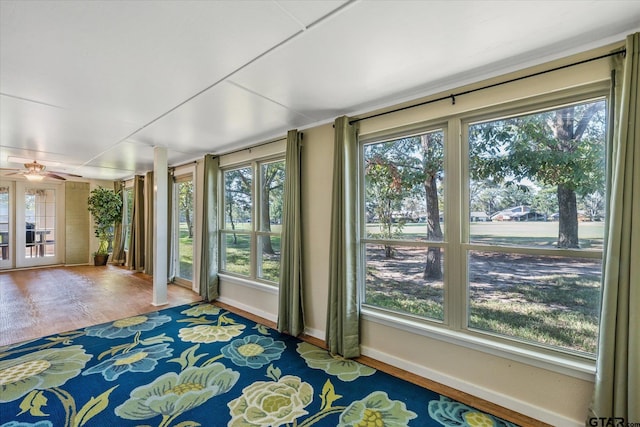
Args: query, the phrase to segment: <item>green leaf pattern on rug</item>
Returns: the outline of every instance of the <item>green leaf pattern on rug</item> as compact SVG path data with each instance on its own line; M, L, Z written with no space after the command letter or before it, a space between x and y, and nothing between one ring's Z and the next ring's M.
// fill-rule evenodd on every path
M86 353L82 346L78 345L60 349L48 349L29 353L21 357L0 362L0 402L9 402L20 398L35 389L46 389L61 386L70 379L78 375L92 356Z
M391 427L398 427L407 426L410 420L417 418L417 414L412 411L408 410L403 402L395 400L390 400L386 392L380 391L376 391L371 393L363 399L352 403L344 411L340 416L338 427L380 426Z
M429 415L435 420L446 427L517 427L516 425L484 413L458 402L454 401L441 395L439 400L432 400L428 406Z
M210 399L228 392L235 384L239 377L239 373L230 369L218 362L204 367L190 367L178 374L171 372L164 374L149 384L137 387L130 394L130 398L115 409L115 414L125 419L138 420L148 419L161 415L162 420L158 427L168 427L175 419L183 413L203 404Z
M305 342L300 342L297 347L297 351L305 361L310 368L322 370L328 374L336 376L341 380L347 382L353 381L360 377L373 375L377 370L349 359L346 359L340 356L332 355L327 351Z
M213 325L209 324L199 324L193 327L183 328L179 330L179 337L185 342L203 343L224 342L229 341L233 338L241 335L246 325L237 323L232 319L226 316L227 312L218 315L217 323ZM209 320L202 316L195 319L200 323L213 323L214 321ZM182 321L189 321L187 318Z

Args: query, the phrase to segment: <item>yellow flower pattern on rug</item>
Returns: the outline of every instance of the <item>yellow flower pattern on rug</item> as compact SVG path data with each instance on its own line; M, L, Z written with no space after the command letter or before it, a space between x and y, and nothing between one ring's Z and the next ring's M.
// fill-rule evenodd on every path
M451 427L516 427L510 423L351 360L346 359L228 312L208 303L196 303L120 320L0 348L0 427L82 427L86 426L205 427L321 426L360 427L440 426Z

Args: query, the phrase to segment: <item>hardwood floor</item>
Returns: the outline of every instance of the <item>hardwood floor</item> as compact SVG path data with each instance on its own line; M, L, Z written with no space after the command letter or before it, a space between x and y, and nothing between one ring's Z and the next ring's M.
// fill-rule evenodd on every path
M57 267L0 272L0 346L111 321L126 317L201 300L200 296L188 289L175 285L168 285L168 305L157 307L152 305L152 277L141 273L136 273L125 268L110 265L101 267L89 266Z
M151 305L152 295L152 277L123 268L109 265L105 267L86 266L58 267L0 272L0 346L76 329L148 312L201 300L200 296L178 285L168 285L168 305L157 307ZM424 387L522 426L548 426L543 423L494 404L367 357L356 359L362 363ZM261 318L250 313L216 301L220 307L275 329L275 323ZM325 349L325 342L306 335L303 339Z

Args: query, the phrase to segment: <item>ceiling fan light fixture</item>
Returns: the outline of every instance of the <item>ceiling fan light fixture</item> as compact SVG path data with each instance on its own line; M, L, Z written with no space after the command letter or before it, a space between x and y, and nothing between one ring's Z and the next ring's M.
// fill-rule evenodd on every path
M44 175L38 174L40 173L34 173L30 172L24 175L27 179L28 180L34 182L42 181L44 179Z

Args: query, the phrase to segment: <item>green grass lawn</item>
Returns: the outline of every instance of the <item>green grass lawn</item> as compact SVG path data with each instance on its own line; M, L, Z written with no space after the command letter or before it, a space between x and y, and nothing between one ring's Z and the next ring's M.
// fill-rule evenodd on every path
M468 323L470 328L491 332L523 340L589 353L596 351L599 310L601 263L600 259L571 259L559 257L492 253L473 251L469 255L469 290ZM444 291L441 283L422 279L419 265L423 268L426 250L413 247L413 254L396 251L395 259L384 259L383 245L369 244L367 251L367 271L365 301L369 304L438 320L443 320ZM470 232L472 242L485 245L504 244L518 246L553 247L557 238L557 223L545 222L501 223L471 223ZM580 247L601 249L604 223L579 223ZM415 238L426 232L425 224L408 224L404 230L405 238Z
M224 234L224 245L222 269L227 272L249 277L251 274L251 246L250 235L235 233ZM261 279L278 283L280 275L280 236L260 236L261 240L270 238L273 251L272 254L263 252L260 244L257 248L261 254L259 261L257 276Z

